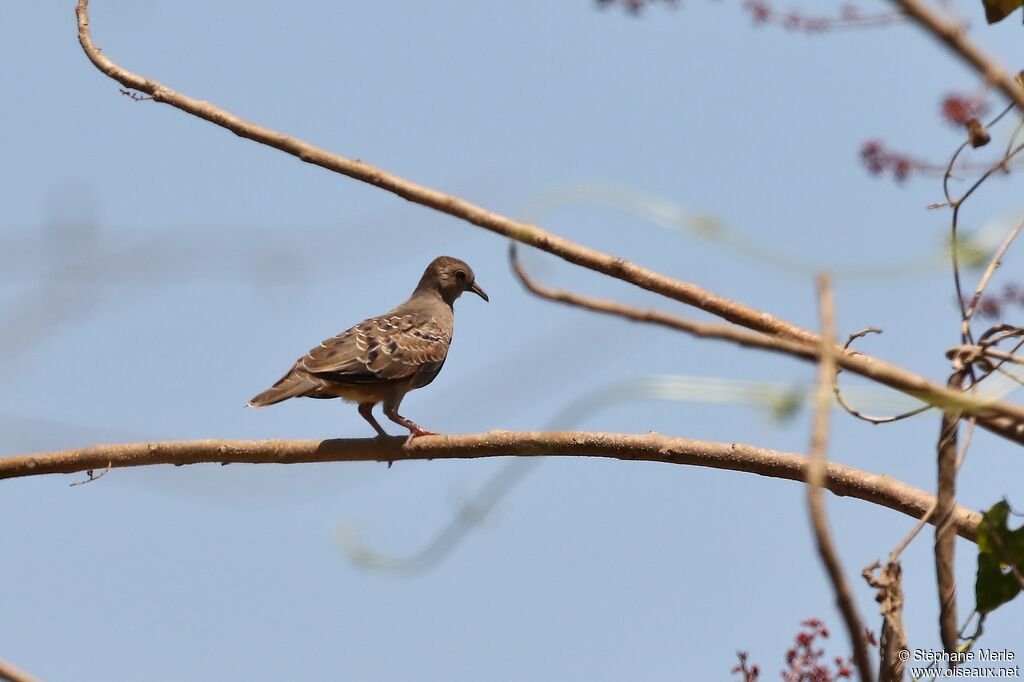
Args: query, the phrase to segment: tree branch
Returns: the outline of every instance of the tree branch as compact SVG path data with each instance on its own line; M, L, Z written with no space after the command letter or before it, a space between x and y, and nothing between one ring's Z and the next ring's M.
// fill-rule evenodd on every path
M940 604L940 615L939 619L941 640L947 653L955 653L959 644L959 628L957 618L955 565L955 536L950 515L957 507L955 498L958 454L958 435L961 413L948 409L943 414L937 448L937 503L932 517L935 526L934 557L938 592ZM949 377L949 387L961 390L967 370L957 370ZM955 665L956 661L950 661L950 668Z
M79 41L87 56L100 71L125 86L150 95L154 101L167 104L232 131L237 135L289 153L304 161L381 188L415 203L443 212L519 242L538 248L572 263L604 274L701 309L734 323L758 331L817 345L821 343L817 335L796 325L712 293L693 284L672 278L616 257L580 245L530 224L508 218L461 199L415 183L366 163L333 154L301 140L244 120L207 102L197 100L116 65L93 44L89 25L88 0L79 0L76 7ZM1024 445L1024 408L994 401L988 402L945 389L901 368L867 356L861 356L859 373L932 403L951 404L964 411L979 414L979 425Z
M88 0L78 0L76 9L79 41L87 56L100 71L124 86L150 95L155 102L167 104L229 130L237 135L291 154L303 161L378 187L413 202L456 217L493 232L548 252L567 261L700 308L738 324L769 333L812 341L817 340L813 333L798 326L709 292L696 285L669 277L622 259L583 246L527 223L511 219L462 199L416 183L367 163L331 153L299 139L247 121L205 101L197 100L155 81L122 68L108 58L93 44L89 25Z
M807 497L817 549L833 587L837 605L843 617L853 652L853 656L861 682L872 682L874 678L869 662L868 649L863 622L854 602L851 588L843 570L830 530L822 493L827 467L827 447L831 409L832 387L836 376L834 299L828 277L823 275L818 277L818 291L821 325L821 355L815 399L815 415L812 425L809 464L807 470Z
M976 72L990 84L997 88L1024 113L1024 91L1016 81L998 62L983 51L968 38L963 27L947 19L919 0L891 0L894 4L901 8L905 13L975 69Z
M821 342L807 343L797 340L769 335L734 326L699 322L661 311L639 308L616 302L544 286L531 277L519 261L516 247L513 242L508 253L513 272L526 289L540 298L631 320L665 327L703 338L723 340L740 345L788 355L817 363L821 355ZM1024 444L1024 421L998 414L1004 408L1024 418L1024 410L1016 406L978 397L941 387L911 373L845 347L836 348L835 359L838 366L919 399L935 407L955 406L965 412L979 414L978 423L1009 440Z
M0 680L8 682L38 682L37 678L23 671L4 661L0 660Z
M80 449L4 457L0 459L0 479L49 474L161 464L184 465L206 463L292 464L318 462L374 461L389 462L405 460L458 459L501 456L591 456L633 461L649 461L739 471L800 482L806 481L807 456L743 444L693 440L652 433L641 435L583 432L521 432L493 431L481 434L417 437L404 449L405 438L264 441L202 440L100 445ZM828 463L824 487L838 495L854 497L904 513L920 519L935 501L933 496L904 482L839 464ZM957 507L954 518L958 534L973 542L981 514Z

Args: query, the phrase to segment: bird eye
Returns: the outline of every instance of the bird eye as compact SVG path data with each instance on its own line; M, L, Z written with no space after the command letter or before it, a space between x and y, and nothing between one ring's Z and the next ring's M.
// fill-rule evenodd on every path
M461 270L457 270L455 273L455 277L460 281L464 281L466 279L467 275L465 271Z

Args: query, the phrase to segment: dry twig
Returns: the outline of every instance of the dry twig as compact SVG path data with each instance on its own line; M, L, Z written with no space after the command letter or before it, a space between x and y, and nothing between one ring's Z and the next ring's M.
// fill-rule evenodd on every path
M902 574L901 566L898 561L890 560L883 569L878 561L864 569L862 574L869 585L877 590L876 600L880 605L880 609L883 620L879 641L880 653L879 682L901 682L904 678L904 663L900 657L900 652L908 649L907 639L902 617L904 598L901 584ZM882 569L880 574L876 576L874 571Z
M838 382L838 376L841 371L841 367L835 372L833 384L833 393L838 404L850 415L876 425L891 423L915 416L931 409L932 405L925 405L893 416L879 417L866 414L855 408L845 400ZM849 350L853 342L869 334L881 334L883 330L873 327L869 327L858 332L849 335L842 349ZM854 354L860 355L860 351L849 351Z
M853 659L862 682L869 682L874 679L869 661L865 627L854 602L851 588L843 570L829 527L822 492L827 466L827 449L832 390L836 371L834 352L835 340L834 300L828 277L823 275L818 278L818 293L820 312L822 345L811 437L809 463L807 470L807 497L817 549L832 584L837 604L844 620L853 652Z

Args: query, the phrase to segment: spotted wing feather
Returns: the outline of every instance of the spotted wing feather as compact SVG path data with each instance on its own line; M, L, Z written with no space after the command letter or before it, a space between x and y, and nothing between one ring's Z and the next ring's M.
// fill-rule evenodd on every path
M428 371L440 368L446 357L451 339L451 331L445 329L431 316L414 313L403 313L369 319L324 342L296 363L313 376L344 383L360 383L384 380L403 381Z

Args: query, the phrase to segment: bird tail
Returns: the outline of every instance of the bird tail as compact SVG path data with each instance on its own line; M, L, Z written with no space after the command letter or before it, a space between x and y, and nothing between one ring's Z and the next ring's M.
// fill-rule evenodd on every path
M315 388L315 383L311 381L309 377L291 370L287 373L270 388L251 398L245 406L250 407L262 407L278 403L286 399L306 394L310 389Z

